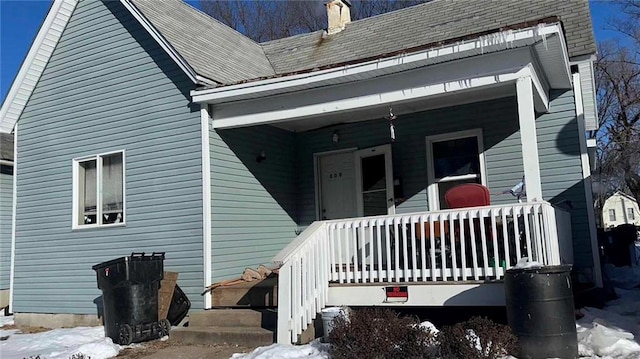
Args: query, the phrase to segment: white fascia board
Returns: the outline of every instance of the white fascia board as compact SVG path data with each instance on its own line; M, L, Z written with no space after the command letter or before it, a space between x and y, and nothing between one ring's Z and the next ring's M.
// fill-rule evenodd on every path
M215 107L213 113L213 126L217 129L241 127L252 125L272 123L292 119L301 119L316 116L320 114L324 115L370 107L390 104L396 102L410 101L437 95L451 94L456 92L477 89L489 86L501 85L509 83L515 83L520 77L531 77L531 69L526 65L524 68L506 70L506 73L484 75L462 81L457 80L410 88L385 92L315 104L256 113L249 113L235 116L225 117L217 116Z
M129 0L120 0L124 6L152 37L185 73L193 83L198 84L198 76L196 73L186 61L148 20Z
M230 102L250 98L254 98L272 95L276 93L285 93L298 86L305 86L309 88L323 86L330 83L335 84L335 79L346 78L353 78L374 72L378 73L382 70L392 70L397 67L400 72L407 67L398 68L412 63L417 67L429 65L478 55L478 51L485 54L514 48L535 40L541 39L552 34L558 34L562 38L562 31L559 24L542 24L537 26L524 29L500 32L432 49L397 56L385 59L376 60L324 70L301 74L280 77L234 85L202 90L195 90L191 91L192 98L195 103L207 102L213 104Z
M549 106L548 88L539 76L535 66L531 63L528 67L532 82L535 88L534 95L535 96L534 100L535 108L537 112L548 112Z
M8 133L12 132L16 123L23 111L54 50L55 46L58 42L77 4L78 0L55 0L52 5L32 44L6 97L0 109L0 132Z

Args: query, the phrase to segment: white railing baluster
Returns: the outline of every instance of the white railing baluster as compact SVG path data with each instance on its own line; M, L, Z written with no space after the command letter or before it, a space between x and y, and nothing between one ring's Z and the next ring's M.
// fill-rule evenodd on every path
M392 273L391 275L392 267L392 263L391 238L391 234L389 226L389 222L394 220L393 219L385 218L384 220L385 230L385 234L386 258L386 262L387 274L385 279L388 281L392 281Z
M408 268L409 264L408 251L408 244L406 226L406 217L401 217L400 221L400 229L399 229L402 241L402 265L403 263L402 270L403 270L402 277L404 281L408 281Z
M369 279L369 283L374 282L375 272L376 272L375 265L376 254L375 250L374 233L374 226L375 220L367 221L367 225L369 236L369 273L368 275Z
M465 220L467 212L463 211L458 214L460 230L460 242L461 264L462 280L465 281L467 280L467 270L466 255L465 230Z
M455 222L454 213L449 213L447 220L449 224L449 232L451 251L451 266L452 276L454 281L458 281L457 266L457 258L455 229L454 222Z
M342 225L337 225L337 237L338 259L338 266L339 282L341 283L345 283L346 277L345 270L343 267L343 243L342 237L343 233L342 229L343 227ZM346 227L346 223L344 226L345 227Z
M381 231L381 229L380 220L374 220L373 223L375 224L376 236L377 259L378 273L378 282L383 282L383 271L382 254Z
M416 233L415 228L416 224L415 217L411 216L410 219L410 228L411 244L411 248L412 272L413 282L418 281L417 259L416 237Z
M485 218L483 211L479 210L478 212L479 216L479 224L480 228L481 240L482 256L483 262L484 280L488 279L489 275L489 267L488 254L487 241L488 237L486 233Z
M356 284L381 283L455 281L502 279L505 268L514 265L513 250L518 260L523 255L545 264L559 264L561 260L571 259L570 247L558 242L570 238L570 214L555 208L546 202L532 202L524 204L492 206L468 209L459 209L388 216L368 217L315 222L278 254L273 261L279 264L278 302L277 339L279 343L293 343L325 306L330 296L329 282ZM441 240L436 242L436 233ZM521 253L524 246L527 253Z
M469 216L470 236L471 245L473 272L474 280L479 280L479 270L478 263L477 248L476 241L474 219L475 221L475 212L470 211L468 212Z
M506 208L501 208L500 210L502 225L501 224L502 230L503 240L505 260L506 268L511 268L511 259L509 243L508 237L507 218L506 214L507 210Z
M358 226L357 222L352 222L351 233L352 237L350 243L354 244L352 248L353 250L353 258L351 262L351 266L353 270L353 282L356 283L360 280L360 272L358 266L358 244L359 238L358 240L357 226Z
M436 244L435 239L435 234L433 214L430 214L429 217L430 240L430 245L431 273L431 277L432 281L436 282L436 252L435 248Z
M394 254L395 252L394 258L395 262L394 267L394 277L396 282L400 281L400 255L399 232L399 218L395 217L392 223L393 227L394 237Z
M445 224L444 216L442 213L438 215L439 226L440 228L440 246L441 254L440 252L441 262L441 277L442 281L447 281L447 277L446 268L447 270L446 259L447 255L446 250Z
M499 255L497 227L495 213L493 209L489 209L489 213L491 220L491 238L493 245L494 267L494 274L496 279L500 279L499 268L501 268L501 260Z
M362 283L366 283L367 279L368 273L366 266L366 258L365 249L367 245L367 238L365 234L365 221L359 221L359 231L360 253L360 259L361 271L360 269Z
M338 279L336 274L335 267L337 264L336 255L337 257L337 252L335 244L336 237L335 232L336 225L333 224L328 227L329 234L328 243L328 253L330 260L329 266L330 270L330 277L333 282Z
M419 227L421 234L420 246L421 254L421 262L420 260L421 268L420 266L422 281L427 281L427 272L426 265L427 261L426 246L427 233L425 224L426 220L426 216L422 215L419 220L420 225Z

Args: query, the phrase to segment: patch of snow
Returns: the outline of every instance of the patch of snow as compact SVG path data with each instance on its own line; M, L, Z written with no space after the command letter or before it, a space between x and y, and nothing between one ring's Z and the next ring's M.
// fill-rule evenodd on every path
M314 340L309 344L296 346L292 345L274 344L264 347L260 347L254 350L253 352L244 354L233 354L231 359L313 359L329 359L329 344L322 343L318 340Z
M44 358L51 359L67 359L75 354L81 353L93 359L106 359L116 356L122 348L118 345L114 344L110 338L105 338L104 327L83 327L56 329L46 332L30 334L19 334L15 333L11 335L5 340L0 342L0 351L2 354L2 358L26 358L39 355Z
M538 268L542 267L542 264L536 261L529 261L529 257L523 257L518 260L518 263L513 267L518 269L531 268Z
M431 332L431 333L435 334L439 333L439 331L434 324L428 321L425 321L420 324L420 327Z
M10 316L6 316L2 315L1 317L0 315L0 328L5 326L12 325L14 324L14 320L12 315Z

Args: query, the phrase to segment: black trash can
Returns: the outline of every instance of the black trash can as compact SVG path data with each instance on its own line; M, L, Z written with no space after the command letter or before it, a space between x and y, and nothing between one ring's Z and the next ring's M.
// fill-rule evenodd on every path
M154 253L150 255L143 253L133 253L129 256L119 258L98 264L91 267L96 271L98 288L102 290L103 296L103 316L106 336L111 338L114 343L124 345L162 337L168 335L171 324L165 319L158 322L158 291L163 275L163 269L164 253Z
M564 265L560 266L550 266L535 268L520 268L507 270L505 277L506 308L509 325L514 333L518 338L520 351L517 357L521 359L564 358L577 358L578 354L577 337L573 296L570 276L571 266Z

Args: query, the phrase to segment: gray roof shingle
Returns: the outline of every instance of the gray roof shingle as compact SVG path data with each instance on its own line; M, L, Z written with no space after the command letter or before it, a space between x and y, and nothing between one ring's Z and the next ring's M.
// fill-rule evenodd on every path
M261 45L180 0L132 0L132 2L187 62L197 74L220 83L232 83L261 77L274 76L274 71L265 55Z
M519 0L436 0L427 3L352 22L342 32L323 38L321 31L271 41L262 44L266 54L278 74L282 74L324 67L378 57L423 45L438 43L468 35L482 33L523 23L553 17L559 18L563 24L570 57L593 54L596 50L588 4L588 0L537 0L526 2Z
M198 74L222 84L229 84L303 71L384 57L394 53L431 44L436 44L471 35L490 32L527 22L532 22L555 17L563 23L569 57L594 54L596 51L588 0L535 0L527 2L520 0L438 0L352 22L341 32L323 38L323 30L258 44L234 30L180 0L130 0L170 43Z

